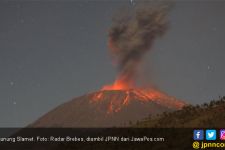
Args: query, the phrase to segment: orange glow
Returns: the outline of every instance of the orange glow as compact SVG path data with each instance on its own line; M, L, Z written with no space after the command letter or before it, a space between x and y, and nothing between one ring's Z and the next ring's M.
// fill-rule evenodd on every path
M126 96L123 102L123 105L128 105L129 101L129 97L130 97L129 91L126 91Z
M134 87L134 86L132 82L128 83L130 82L125 82L123 79L119 78L111 85L109 85L103 86L101 90L127 90L135 88Z
M184 102L178 100L174 97L169 96L166 94L154 88L133 88L135 87L127 89L129 88L124 89L120 87L108 86L109 87L105 88L107 90L102 90L94 94L92 98L91 97L91 102L97 103L100 102L104 102L104 100L107 100L107 114L111 114L116 113L120 111L131 103L135 101L140 101L144 103L147 102L151 101L169 108L175 108L179 109L183 107L185 104ZM115 90L119 92L113 93L110 92ZM111 94L108 95L107 93L111 93Z
M129 89L129 86L121 82L115 82L114 84L110 85L103 86L102 90L125 90Z
M140 101L145 102L152 101L156 103L167 107L177 108L179 109L181 108L186 104L181 101L179 101L174 97L169 96L165 93L157 89L152 87L144 88L135 86L134 82L130 80L126 80L126 76L119 76L116 80L112 85L107 85L102 87L101 91L100 91L94 95L92 100L96 102L99 102L104 100L110 98L110 100L108 104L107 114L117 113L130 103L133 101ZM105 96L104 92L108 92L106 91L123 91L121 94L117 95L110 95L110 97L105 97Z
M92 100L96 102L96 101L100 101L103 100L104 97L102 96L104 96L102 92L99 92L95 94L94 95L92 99Z

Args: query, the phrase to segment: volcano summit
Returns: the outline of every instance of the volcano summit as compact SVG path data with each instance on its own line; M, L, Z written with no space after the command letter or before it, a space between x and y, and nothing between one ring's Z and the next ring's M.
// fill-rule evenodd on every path
M128 90L104 90L82 96L74 99L57 107L39 119L30 126L35 127L122 127L127 126L129 121L135 122L144 118L150 115L155 115L167 111L171 111L179 109L183 107L185 103L154 89L147 90L132 89Z
M79 97L56 108L42 117L30 126L37 127L105 127L124 126L128 125L128 122L132 121L132 122L143 119L149 115L155 115L162 112L176 110L181 108L186 104L154 88L145 88L137 86L139 74L139 68L144 56L151 48L155 40L165 34L168 28L168 23L167 16L169 8L166 4L158 4L148 3L152 5L143 5L132 10L130 14L126 15L122 14L113 19L113 24L109 30L108 45L110 50L110 54L118 70L118 73L116 79L113 84L104 86L100 91Z

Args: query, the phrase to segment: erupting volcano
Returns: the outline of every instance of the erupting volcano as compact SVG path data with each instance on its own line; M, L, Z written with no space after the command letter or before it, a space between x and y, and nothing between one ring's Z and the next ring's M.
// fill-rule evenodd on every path
M103 86L100 91L82 96L59 106L42 117L30 126L37 127L103 127L126 126L129 121L133 122L144 118L150 115L155 115L159 113L181 109L185 104L184 102L180 101L175 98L168 95L155 88L151 87L146 88L137 84L139 74L138 69L142 60L144 55L150 50L152 45L156 38L162 36L166 31L168 27L167 14L169 9L168 5L151 4L135 8L128 16L121 15L114 18L113 25L109 32L109 41L108 43L113 61L118 70L118 75L114 83L110 85Z
M174 97L169 96L166 94L155 88L144 88L136 87L133 85L125 84L127 83L120 80L116 80L114 84L110 85L103 86L103 87L99 93L98 91L95 95L94 93L93 101L100 101L104 99L104 91L114 91L123 92L124 94L124 96L123 97L119 97L116 95L111 97L112 101L111 104L109 106L108 113L117 112L121 109L121 107L128 105L133 99L139 100L141 102L154 102L163 106L174 109L179 109L183 107L185 105L184 102L179 101Z
M182 108L185 104L184 102L180 101L173 97L170 97L163 93L157 90L152 89L148 90L128 89L130 90L103 90L85 95L74 99L57 107L42 117L33 124L32 123L31 127L124 127L129 125L129 121L135 123L135 122L149 116L149 115L153 116L160 113L164 112L173 111Z

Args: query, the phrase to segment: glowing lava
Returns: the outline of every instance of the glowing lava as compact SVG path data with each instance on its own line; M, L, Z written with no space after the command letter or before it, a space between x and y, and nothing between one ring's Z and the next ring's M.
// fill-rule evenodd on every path
M126 90L133 89L135 87L133 83L134 82L128 81L130 82L125 81L123 78L119 78L111 85L107 85L103 86L101 90Z
M101 102L107 99L110 99L110 102L108 104L107 114L109 114L116 113L120 111L126 106L135 101L142 102L140 103L152 102L165 106L169 108L174 108L179 109L186 105L185 103L179 100L178 100L174 97L169 96L165 93L155 88L143 88L132 86L129 85L131 84L126 84L126 82L120 82L123 80L116 80L114 84L110 85L103 86L103 88L98 92L93 95L91 102ZM109 96L107 94L109 92L116 93Z

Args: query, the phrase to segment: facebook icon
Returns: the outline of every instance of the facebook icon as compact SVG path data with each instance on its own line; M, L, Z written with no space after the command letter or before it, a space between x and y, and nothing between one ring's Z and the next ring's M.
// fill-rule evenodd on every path
M193 135L193 139L196 140L203 140L204 138L204 131L202 130L194 130Z

